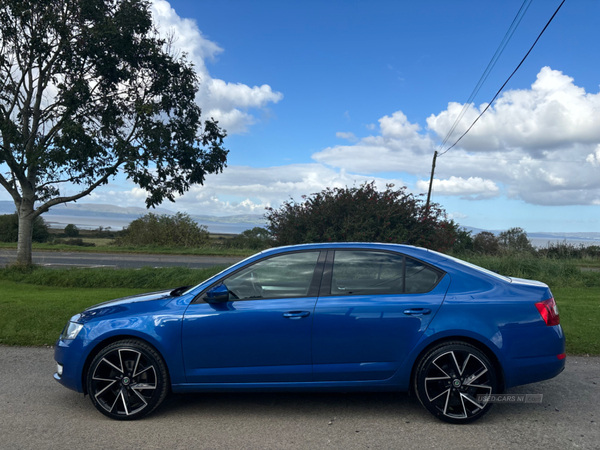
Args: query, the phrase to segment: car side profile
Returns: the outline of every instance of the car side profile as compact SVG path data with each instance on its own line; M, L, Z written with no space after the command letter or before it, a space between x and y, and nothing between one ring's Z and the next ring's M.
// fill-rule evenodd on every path
M141 418L155 410L169 392L250 391L403 391L413 392L432 415L451 423L469 423L479 418L493 406L488 397L511 387L553 378L565 367L565 340L554 299L548 286L541 282L505 277L441 253L406 245L359 243L331 243L279 247L256 254L197 285L120 299L96 305L71 318L55 345L56 380L68 388L88 395L98 411L113 419L126 420Z

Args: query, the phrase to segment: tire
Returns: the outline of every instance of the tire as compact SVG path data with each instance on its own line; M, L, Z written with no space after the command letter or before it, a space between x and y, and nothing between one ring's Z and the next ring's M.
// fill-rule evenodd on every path
M86 378L87 390L93 404L101 413L115 420L133 420L141 418L149 414L157 408L167 395L168 391L168 376L164 360L156 350L145 342L131 339L118 341L108 345L99 352L93 360L88 370Z
M414 377L414 389L421 404L434 416L444 421L455 424L464 424L472 422L482 417L493 406L484 396L498 393L498 378L495 368L487 356L477 348L469 344L457 341L444 343L432 349L419 360Z

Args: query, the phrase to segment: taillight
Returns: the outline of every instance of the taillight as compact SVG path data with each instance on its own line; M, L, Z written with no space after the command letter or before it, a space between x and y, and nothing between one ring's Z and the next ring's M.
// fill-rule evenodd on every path
M559 312L554 298L551 298L535 304L535 305L547 326L554 326L560 324Z

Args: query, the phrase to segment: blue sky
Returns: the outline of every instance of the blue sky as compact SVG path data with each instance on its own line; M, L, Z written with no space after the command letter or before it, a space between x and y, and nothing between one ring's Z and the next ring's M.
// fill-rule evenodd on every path
M326 187L351 185L374 179L381 188L387 183L406 186L417 195L426 191L432 155L474 87L520 7L523 0L321 1L260 1L225 0L205 2L153 0L153 15L161 30L175 35L177 46L191 56L203 81L197 99L205 115L213 115L228 130L229 166L222 174L208 177L204 186L197 186L164 208L198 214L263 214L265 206L278 206L282 201L319 191ZM518 225L529 231L598 231L600 220L600 59L598 55L600 2L589 0L568 0L503 94L458 147L438 159L433 198L460 224L487 229L504 229ZM457 130L464 130L511 73L561 1L533 0L522 22ZM119 176L81 202L111 203L123 206L142 206L146 194Z

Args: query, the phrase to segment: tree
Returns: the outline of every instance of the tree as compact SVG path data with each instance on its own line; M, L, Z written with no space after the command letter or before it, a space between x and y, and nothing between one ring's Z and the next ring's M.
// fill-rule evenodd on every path
M393 184L387 185L386 191L378 192L373 182L364 184L359 187L329 188L309 196L303 196L302 203L297 203L292 199L284 203L279 209L267 208L266 216L268 223L267 228L277 244L282 245L316 242L379 242L406 243L443 251L451 249L457 239L458 225L451 220L447 220L445 212L436 204L431 204L428 211L421 199L407 192L405 186L395 190Z
M486 231L482 231L475 236L473 240L473 251L487 255L495 255L499 253L500 249L500 244L497 237L493 233Z
M184 55L173 55L169 41L160 37L152 22L148 0L3 0L0 5L0 168L0 183L14 199L19 219L17 263L31 264L32 220L56 205L80 199L106 183L120 171L148 193L146 207L153 207L188 190L191 184L203 183L206 174L220 172L226 165L227 151L223 146L224 132L213 119L201 122L201 110L194 101L199 81L192 65Z
M506 231L500 233L498 238L500 246L502 249L508 252L534 252L534 249L525 231L522 228L514 227Z
M68 237L75 237L79 236L79 230L77 226L73 224L67 224L64 229L64 234Z
M19 222L17 213L12 213L14 214L0 215L0 242L18 242L18 226ZM48 227L43 218L38 216L34 220L32 226L32 240L35 242L47 242L50 237L50 233Z
M269 248L272 244L272 239L268 230L261 227L254 227L251 229L245 230L231 239L225 239L221 245L227 248L237 248L259 250Z

